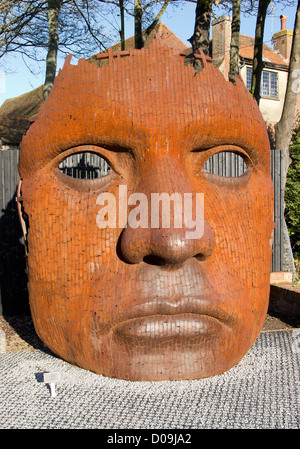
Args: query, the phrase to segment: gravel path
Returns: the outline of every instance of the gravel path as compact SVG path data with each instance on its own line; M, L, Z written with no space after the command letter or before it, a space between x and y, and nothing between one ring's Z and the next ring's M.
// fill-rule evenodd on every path
M188 381L142 382L131 382L103 377L71 365L56 357L46 349L34 334L29 319L25 327L24 321L14 320L14 327L1 317L2 338L4 333L3 328L9 326L11 334L7 334L8 344L0 356L0 428L5 429L218 429L300 429L300 404L299 400L300 386L299 372L300 358L300 329L294 328L271 317L266 320L266 325L254 345L240 363L224 374L206 379ZM60 376L60 381L55 385L56 397L51 396L48 384L44 383L44 373L51 373ZM15 336L18 322L22 329L23 338ZM27 336L24 335L24 329L27 325Z

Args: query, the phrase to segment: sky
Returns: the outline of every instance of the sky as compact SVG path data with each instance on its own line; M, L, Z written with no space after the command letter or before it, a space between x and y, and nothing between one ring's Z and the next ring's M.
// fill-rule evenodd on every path
M10 56L4 63L0 65L0 106L7 98L12 98L27 92L42 85L44 81L43 65L40 64L41 72L36 75L32 75L20 56ZM184 6L172 7L166 11L161 19L167 27L179 37L186 45L190 46L188 40L191 36L193 32L195 13L195 4L191 3L185 3ZM280 14L287 16L287 29L293 30L296 10L296 6L288 8L278 4L274 8L273 13L267 16L265 26L264 41L267 45L272 46L271 40L274 33L280 30ZM255 33L256 17L241 17L241 34L254 37ZM126 32L126 37L133 35L133 25L128 25ZM63 60L59 59L58 70L63 64ZM37 66L34 67L36 71Z

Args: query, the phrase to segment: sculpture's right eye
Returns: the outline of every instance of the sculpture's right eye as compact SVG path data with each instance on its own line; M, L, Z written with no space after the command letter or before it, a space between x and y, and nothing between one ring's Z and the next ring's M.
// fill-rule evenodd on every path
M74 179L85 180L90 180L104 177L108 175L111 169L110 165L109 165L105 159L98 154L90 152L82 152L67 156L59 165L60 172Z
M218 176L219 177L232 178L232 179L240 177L247 171L248 167L245 161L246 158L236 152L226 151L222 151L214 154L207 160L204 166L204 169L206 173Z

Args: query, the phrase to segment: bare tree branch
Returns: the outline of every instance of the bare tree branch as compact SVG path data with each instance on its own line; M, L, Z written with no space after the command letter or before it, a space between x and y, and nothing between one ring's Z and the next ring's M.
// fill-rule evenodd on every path
M91 35L100 46L100 49L102 46L104 50L105 48L105 47L102 42L98 39L93 30L88 19L87 18L83 13L79 7L76 1L77 0L72 0L75 7L76 8L86 24L89 32ZM87 3L88 5L88 2Z
M166 0L162 6L160 10L156 16L153 20L152 24L146 29L145 34L146 38L149 36L152 31L157 25L170 2L170 0Z

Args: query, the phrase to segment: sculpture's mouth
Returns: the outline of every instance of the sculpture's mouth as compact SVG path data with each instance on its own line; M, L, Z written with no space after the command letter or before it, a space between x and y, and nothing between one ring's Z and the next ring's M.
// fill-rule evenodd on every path
M219 333L223 327L223 323L219 320L211 316L203 315L192 313L178 313L180 314L164 315L153 315L130 319L119 323L114 329L114 335L123 338L130 338L158 340L171 338L184 339L197 338Z
M180 297L182 298L163 299L153 299L132 308L129 314L125 314L116 321L113 327L113 335L124 338L135 338L156 340L170 338L191 338L208 336L222 332L222 330L231 331L233 326L233 317L224 312L212 301L202 297Z

